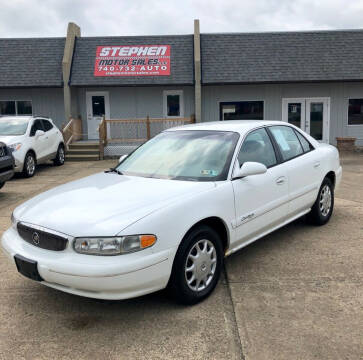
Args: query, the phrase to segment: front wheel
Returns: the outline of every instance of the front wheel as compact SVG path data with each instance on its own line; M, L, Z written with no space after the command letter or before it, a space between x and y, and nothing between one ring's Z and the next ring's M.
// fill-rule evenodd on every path
M33 153L30 152L26 154L24 162L23 172L22 172L24 177L29 177L27 178L34 176L36 169L36 162L35 157Z
M316 200L308 216L308 220L312 223L316 225L322 225L326 224L329 220L332 214L334 205L334 186L329 178L325 178L322 183Z
M169 288L177 301L186 304L194 304L203 300L213 291L220 277L223 261L223 250L219 235L211 228L205 225L201 225L192 230L183 240L177 252L174 262L171 277L169 283Z
M55 165L60 166L64 164L65 160L65 150L63 145L61 144L60 144L57 151L56 158L53 160L54 164Z

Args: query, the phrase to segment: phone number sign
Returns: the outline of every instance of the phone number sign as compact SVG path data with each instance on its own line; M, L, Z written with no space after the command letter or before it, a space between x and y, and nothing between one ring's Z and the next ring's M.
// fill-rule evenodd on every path
M115 76L159 76L170 75L170 45L136 45L134 46L97 46L94 72L94 76L110 77Z

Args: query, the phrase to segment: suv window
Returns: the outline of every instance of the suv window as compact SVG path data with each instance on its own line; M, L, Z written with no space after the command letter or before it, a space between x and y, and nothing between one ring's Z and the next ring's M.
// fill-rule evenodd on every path
M290 127L286 126L272 126L269 128L274 138L277 143L280 150L283 161L286 161L300 155L304 152L299 140L296 135L294 130Z
M30 133L30 136L34 136L37 130L41 130L44 131L44 130L41 120L37 119L38 120L34 120Z
M305 153L311 151L309 150L313 150L313 146L310 143L302 134L295 130L295 132L300 141L301 144Z
M52 123L50 121L46 120L42 119L44 120L42 120L45 131L48 131L52 129L53 127Z
M258 162L264 164L268 168L277 164L276 155L273 146L265 128L261 128L256 130L255 130L248 134L244 141L239 154L238 159L240 166L245 162Z

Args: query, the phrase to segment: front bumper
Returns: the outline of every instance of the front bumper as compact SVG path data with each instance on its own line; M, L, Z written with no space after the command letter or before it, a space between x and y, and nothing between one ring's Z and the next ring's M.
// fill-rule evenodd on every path
M0 183L3 183L9 180L13 177L14 173L14 170L13 169L2 172L2 169L0 169Z
M0 162L0 183L8 181L14 174L14 161L11 155L6 155L8 156L1 157Z
M14 164L14 171L17 172L22 172L24 167L25 153L22 148L20 150L13 152Z
M68 247L66 250L57 252L42 249L27 243L21 239L16 230L10 228L3 235L1 242L3 251L11 260L15 266L14 256L17 254L37 262L39 275L45 280L40 283L65 292L87 297L113 300L131 298L147 294L165 288L169 279L176 250L175 248L164 250L157 253L152 253L152 248L131 254L115 256L95 256L78 254Z
M340 165L338 169L335 173L335 178L336 176L335 183L335 192L339 187L341 182L342 176L342 168Z

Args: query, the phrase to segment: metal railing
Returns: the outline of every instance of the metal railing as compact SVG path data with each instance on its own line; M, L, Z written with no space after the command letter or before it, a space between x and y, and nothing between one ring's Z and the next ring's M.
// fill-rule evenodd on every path
M146 118L132 119L107 119L103 118L98 128L99 134L99 139L100 159L104 158L105 147L110 143L114 145L120 144L133 144L137 146L140 145L164 130L177 126L193 123L196 121L194 116L183 118L150 118L148 115Z

